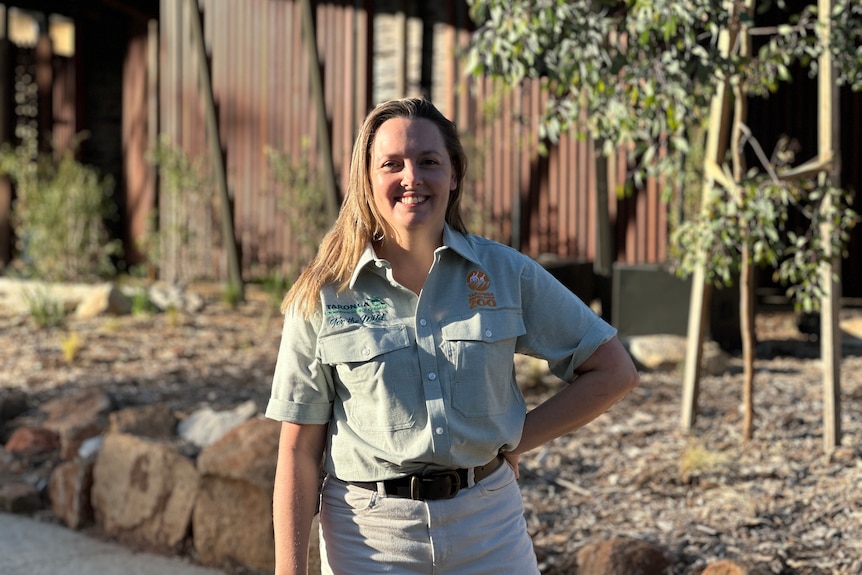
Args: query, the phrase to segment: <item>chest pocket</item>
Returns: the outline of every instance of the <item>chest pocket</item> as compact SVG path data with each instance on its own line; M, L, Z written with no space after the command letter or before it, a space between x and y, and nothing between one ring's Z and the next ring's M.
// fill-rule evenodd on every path
M443 326L442 333L452 358L453 376L452 402L454 407L465 416L472 417L496 416L506 413L513 408L513 402L523 404L523 400L513 375L513 361L517 338L527 332L521 314L510 310L486 310L465 318L453 321Z
M376 327L365 326L352 331L321 336L317 343L321 361L332 366L341 385L337 389L337 400L342 403L347 420L347 424L366 431L389 431L408 428L414 425L417 406L422 390L414 383L419 380L416 356L406 326Z

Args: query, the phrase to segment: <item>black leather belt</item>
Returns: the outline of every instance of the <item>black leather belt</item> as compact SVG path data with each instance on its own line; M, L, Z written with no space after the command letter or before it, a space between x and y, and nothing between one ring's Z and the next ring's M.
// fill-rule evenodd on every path
M407 498L415 500L436 500L453 498L463 488L468 487L468 469L456 469L436 471L425 474L418 474L382 481L387 496ZM499 467L503 460L503 456L497 456L494 460L483 466L474 468L474 482L477 483L488 476ZM374 491L378 490L378 482L361 482L347 482L351 485Z

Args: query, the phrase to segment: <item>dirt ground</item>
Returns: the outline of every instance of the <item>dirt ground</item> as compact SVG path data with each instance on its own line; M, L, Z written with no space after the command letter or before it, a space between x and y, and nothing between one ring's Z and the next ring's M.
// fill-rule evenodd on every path
M791 313L765 312L758 315L759 344L755 380L755 436L751 442L741 441L742 360L733 356L726 374L703 377L695 427L689 435L680 431L681 370L641 373L641 385L609 412L585 428L522 458L521 480L528 524L545 575L575 574L574 559L583 543L619 536L637 537L666 549L677 575L699 573L706 564L719 558L734 558L776 574L862 574L862 349L853 347L842 361L840 446L826 453L823 442L823 397L818 345L798 332ZM120 407L163 401L182 415L204 406L227 408L252 399L265 408L282 324L274 302L261 291L249 290L249 301L232 310L221 301L216 291L202 292L208 303L202 312L69 320L63 328L37 329L29 317L0 312L0 387L26 390L33 404L91 385L106 389ZM519 372L519 378L544 381L538 385L525 385L528 402L533 405L553 394L555 382L538 374Z

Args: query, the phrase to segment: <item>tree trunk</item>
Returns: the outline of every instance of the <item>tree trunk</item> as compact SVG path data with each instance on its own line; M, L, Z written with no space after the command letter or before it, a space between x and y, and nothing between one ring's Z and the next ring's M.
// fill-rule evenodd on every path
M744 441L749 441L753 438L754 416L753 394L754 384L754 371L756 340L754 303L755 298L754 267L751 262L750 246L744 240L742 248L742 257L740 273L740 314L742 347L744 370L743 393L743 409L744 413L742 435Z

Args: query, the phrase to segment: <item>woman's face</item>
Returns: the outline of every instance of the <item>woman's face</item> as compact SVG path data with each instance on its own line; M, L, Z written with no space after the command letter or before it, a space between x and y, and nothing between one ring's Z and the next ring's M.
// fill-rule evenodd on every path
M425 231L432 234L442 233L450 192L456 188L457 181L443 138L438 128L432 121L421 118L414 119L398 117L385 121L377 130L373 143L369 170L375 205L388 226L388 233L394 233L396 238L405 234Z

